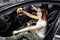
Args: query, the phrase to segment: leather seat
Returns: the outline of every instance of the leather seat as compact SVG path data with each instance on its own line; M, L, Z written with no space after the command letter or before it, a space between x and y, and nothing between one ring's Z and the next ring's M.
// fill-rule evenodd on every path
M52 40L56 31L57 27L59 26L57 25L56 24L58 20L57 20L59 17L60 13L58 10L52 12L53 14L52 15L54 16L50 16L48 23L49 21L47 29L49 31L46 32L46 36L44 40ZM50 13L50 15L51 15L51 14ZM51 18L51 19L50 20L50 18ZM50 22L51 22L51 23L50 24Z

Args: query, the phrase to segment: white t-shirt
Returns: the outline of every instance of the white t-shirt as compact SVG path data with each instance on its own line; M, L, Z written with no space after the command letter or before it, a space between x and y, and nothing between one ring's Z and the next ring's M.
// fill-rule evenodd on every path
M42 24L41 25L44 27L41 29L36 30L37 35L42 38L46 37L45 36L46 26L46 21L44 21L40 19L39 19L36 25Z

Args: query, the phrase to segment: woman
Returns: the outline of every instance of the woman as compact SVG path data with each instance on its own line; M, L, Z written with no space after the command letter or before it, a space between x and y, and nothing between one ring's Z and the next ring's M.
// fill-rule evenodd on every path
M14 31L13 34L19 33L20 32L24 32L32 30L36 30L36 34L40 36L38 37L44 38L45 37L45 33L47 22L46 13L45 9L39 8L41 7L36 8L32 5L31 5L33 9L37 11L36 15L37 13L37 16L31 14L27 12L22 9L21 8L21 12L22 12L28 16L29 17L35 19L39 20L38 21L35 26L27 27L17 31Z

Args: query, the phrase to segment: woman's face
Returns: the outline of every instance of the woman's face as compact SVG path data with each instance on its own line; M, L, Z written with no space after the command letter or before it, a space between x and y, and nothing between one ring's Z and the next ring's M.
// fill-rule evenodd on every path
M42 13L40 8L38 8L37 11L37 16L41 18L42 17Z

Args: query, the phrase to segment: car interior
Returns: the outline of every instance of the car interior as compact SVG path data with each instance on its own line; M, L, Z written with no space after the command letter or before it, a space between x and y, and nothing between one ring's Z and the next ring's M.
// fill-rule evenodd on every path
M24 28L28 26L28 21L30 24L31 25L35 25L37 21L38 20L35 20L29 17L22 13L20 13L17 17L17 11L16 13L17 8L20 8L21 7L26 11L34 15L36 15L36 11L32 9L34 8L31 7L31 4L35 6L35 7L42 6L45 10L46 8L47 12L46 16L48 20L48 23L46 31L46 35L44 39L45 40L57 40L58 39L59 40L60 38L59 37L60 33L59 29L60 31L60 7L59 9L60 5L52 3L36 2L29 2L25 3L21 3L21 4L18 3L14 5L16 6L13 5L9 6L5 5L4 7L0 7L0 36L3 37L12 37L13 36L12 32L15 30L21 29L23 25L23 29ZM28 38L27 37L24 37L20 38L21 40L25 40L23 38L27 38L25 39L28 40ZM18 40L20 39L18 38L17 40ZM16 5L18 4L19 4L20 5ZM11 6L12 6L12 7L11 8Z

